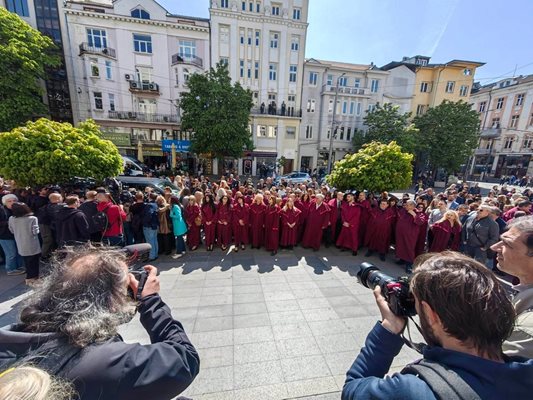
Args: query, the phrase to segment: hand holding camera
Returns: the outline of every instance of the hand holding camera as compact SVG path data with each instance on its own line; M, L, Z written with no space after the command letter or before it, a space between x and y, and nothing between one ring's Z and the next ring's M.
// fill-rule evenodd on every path
M144 271L136 271L138 276L135 276L136 274L129 272L129 286L132 290L135 296L135 299L139 299L150 295L159 293L160 289L160 282L157 276L157 268L151 265L144 266Z
M381 286L376 286L373 291L376 301L378 307L380 311L382 318L382 326L388 330L392 333L397 334L401 334L405 328L406 324L406 318L395 315L392 311L386 299L381 295Z

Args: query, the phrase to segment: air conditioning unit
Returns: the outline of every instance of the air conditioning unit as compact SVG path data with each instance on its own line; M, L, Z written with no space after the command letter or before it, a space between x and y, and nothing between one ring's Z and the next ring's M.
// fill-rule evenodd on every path
M130 81L130 88L133 89L138 89L139 87L139 83L134 81Z
M135 119L136 117L134 113L132 112L128 112L127 115L128 119Z
M131 81L132 79L132 75L130 74L125 74L125 78L127 81Z
M149 90L154 91L158 91L158 85L155 83L150 83L148 87Z
M108 48L103 48L102 51L102 53L107 55L109 52Z
M163 119L164 122L169 122L169 120L168 116L164 116Z

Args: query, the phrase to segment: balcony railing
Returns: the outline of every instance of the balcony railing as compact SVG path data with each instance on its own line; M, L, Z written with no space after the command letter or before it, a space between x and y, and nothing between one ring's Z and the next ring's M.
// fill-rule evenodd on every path
M366 91L366 89L364 88L360 88L344 86L339 86L339 94L361 95L365 95ZM332 92L334 93L336 89L336 85L332 85L324 84L322 88L323 93L324 92Z
M165 114L150 113L146 113L131 111L108 111L108 118L111 119L129 120L142 122L163 123L176 123L179 121L179 117L177 115Z
M476 151L474 152L476 156L479 155L487 155L491 153L491 149L478 149L480 148L474 150Z
M155 93L159 93L159 86L157 83L151 82L129 81L130 91L149 92Z
M115 49L108 47L99 47L91 46L86 42L79 44L79 46L80 56L86 53L89 54L93 54L107 56L112 58L116 58L116 53Z
M501 133L501 128L497 127L499 128L486 128L481 131L480 136L481 138L486 139L492 139L500 137Z
M266 106L262 106L260 107L253 107L251 110L251 114L258 115L264 115L281 116L299 118L302 116L302 109L297 110L293 107L279 108L274 108Z
M172 65L174 65L180 63L185 63L194 65L200 68L203 68L203 62L202 58L196 56L190 55L186 55L177 53L177 54L172 55Z

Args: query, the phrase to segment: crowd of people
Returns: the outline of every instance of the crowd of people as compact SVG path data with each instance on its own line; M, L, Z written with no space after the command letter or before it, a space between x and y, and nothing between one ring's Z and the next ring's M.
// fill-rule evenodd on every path
M417 187L417 193L397 197L386 192L348 191L335 190L314 180L300 184L291 184L282 180L275 184L270 177L254 185L230 175L215 183L204 177L175 176L174 181L179 191L166 187L160 195L148 186L144 191L131 191L131 200L119 205L105 187L87 191L81 196L63 191L58 187L44 187L32 190L26 188L3 191L0 195L2 203L0 210L0 244L3 249L8 276L26 273L26 282L31 285L38 278L40 261L47 261L54 249L92 241L117 246L146 242L151 245L150 261L156 260L162 253L177 258L202 246L209 252L219 247L224 251L230 248L236 252L251 248L264 248L274 256L281 248L291 249L297 245L318 251L322 245L333 246L356 255L361 247L366 247L365 257L377 255L383 262L393 248L397 264L405 266L406 272L411 273L414 259L424 252L440 252L448 249L463 252L497 271L494 252L489 247L497 242L508 221L530 214L533 191L529 188L521 193L504 185L493 187L486 197L481 197L479 185L453 184L438 194L434 189Z

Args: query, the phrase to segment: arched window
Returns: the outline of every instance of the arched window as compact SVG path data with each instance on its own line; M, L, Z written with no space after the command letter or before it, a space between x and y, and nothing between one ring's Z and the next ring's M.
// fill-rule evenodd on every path
M131 11L131 16L135 18L150 20L150 14L146 11L142 9L138 8Z

